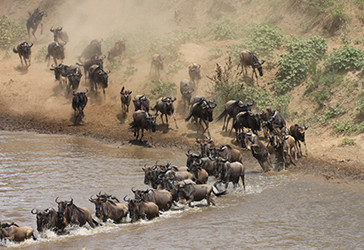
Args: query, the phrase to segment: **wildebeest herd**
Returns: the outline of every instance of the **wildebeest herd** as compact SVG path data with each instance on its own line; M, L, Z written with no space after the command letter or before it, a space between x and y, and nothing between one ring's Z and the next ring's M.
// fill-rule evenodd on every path
M214 100L203 96L192 96L201 78L201 65L193 62L188 68L189 79L183 79L180 83L180 89L182 104L187 113L184 121L194 123L202 136L208 134L204 139L195 139L200 148L199 153L187 151L186 166L180 167L169 164L164 165L158 164L142 168L145 174L144 183L152 187L145 190L131 189L135 197L124 196L123 200L104 192L92 195L89 199L95 206L95 216L99 221L94 220L91 210L74 205L73 199L60 201L55 199L58 209L50 208L43 210L34 209L30 212L36 215L37 229L41 235L46 229L64 235L74 226L83 226L87 224L93 228L109 219L115 223L121 223L126 221L135 222L141 219L149 220L159 216L161 212L180 206L183 200L190 206L197 201L206 200L208 205L215 203L211 195L220 196L226 194L229 181L235 186L241 182L244 189L246 185L245 168L240 150L228 145L215 146L209 130L209 123L213 121L213 112L217 105ZM278 110L267 108L254 113L255 101L245 102L239 100L230 100L225 103L223 112L215 119L218 121L224 118L222 130L231 133L235 130L235 142L244 149L249 149L264 171L285 169L302 155L301 142L304 142L306 152L305 132L307 127L296 124L287 127L284 119ZM62 27L50 28L55 40L49 44L46 59L49 63L51 56L54 62L51 67L59 84L66 86L67 93L73 92L72 105L74 112L73 124L80 124L84 117L84 110L88 102L87 91L77 91L82 77L88 78L90 93L97 93L97 88L102 88L104 97L110 71L105 71L103 67L105 58L102 54L101 47L102 40L92 40L78 58L79 62L72 65L62 64L65 57L65 46L69 41L69 37ZM144 130L156 131L156 122L159 112L162 124L168 124L168 116L172 116L177 130L178 128L174 105L177 97L166 96L159 98L151 108L149 98L144 94L138 94L132 97L133 91L123 86L120 92L121 109L124 114L128 113L132 99L134 106L133 120L130 125L136 140L143 142ZM3 222L0 228L0 238L19 242L34 237L33 229ZM258 78L256 68L262 77L264 60L260 62L252 51L241 51L240 56L240 65L243 73L247 74L247 67L252 67L252 77ZM32 43L24 41L12 50L19 55L22 66L30 67ZM152 56L150 74L151 79L158 79L163 68L163 56L156 54ZM28 34L33 28L33 36L46 13L36 9L27 22ZM111 61L125 52L125 40L117 41L108 53L107 60ZM217 181L212 185L206 183L210 177ZM260 139L257 133L263 129L264 139ZM229 131L229 120L233 123ZM221 183L225 185L222 191ZM151 115L150 110L156 112ZM83 73L79 67L83 67Z

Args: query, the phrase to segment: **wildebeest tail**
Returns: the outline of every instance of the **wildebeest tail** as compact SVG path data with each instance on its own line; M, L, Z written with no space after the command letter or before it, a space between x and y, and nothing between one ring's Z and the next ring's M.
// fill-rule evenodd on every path
M227 116L227 110L225 109L216 119L216 121L218 121L222 119L226 114Z
M18 53L18 51L14 48L13 47L13 52L16 53Z
M192 112L190 112L190 113L185 119L185 121L189 121L189 120L192 116Z
M100 226L100 223L99 223L93 219L92 218L92 222L96 225L94 226Z

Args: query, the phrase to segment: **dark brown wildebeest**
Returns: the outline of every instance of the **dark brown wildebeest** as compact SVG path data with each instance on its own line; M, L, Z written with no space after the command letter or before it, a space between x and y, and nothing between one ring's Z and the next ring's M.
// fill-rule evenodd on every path
M258 162L262 168L264 172L269 172L272 168L272 166L269 153L267 148L259 139L257 135L243 132L240 135L240 139L244 145L251 149L252 154L254 158L256 158Z
M286 126L286 122L285 121L278 110L272 110L269 108L266 109L263 109L260 115L261 120L264 121L265 121L265 126L272 134L276 134L283 131L283 130ZM279 131L277 130L278 128L279 130Z
M229 122L232 117L233 119L233 124L238 113L246 111L251 111L252 106L254 105L254 100L253 102L249 104L249 103L244 104L242 101L236 100L229 100L224 106L224 111L217 117L216 121L218 121L222 119L224 116L224 121L222 130L223 130L227 131Z
M67 87L68 93L72 88L72 91L76 91L78 89L80 81L82 77L82 74L80 70L78 69L76 72L68 74L67 76L68 80L68 84Z
M89 201L95 204L95 213L96 217L105 222L109 219L113 220L114 223L121 223L123 219L127 217L128 211L128 204L121 202L109 195L105 194L99 194L96 199L91 197L90 196Z
M13 223L7 224L9 223L1 223L0 228L0 232L1 238L4 238L4 241L8 240L16 242L21 242L28 239L32 238L36 241L36 237L34 235L34 231L31 227L25 226L18 226L17 224Z
M41 211L36 210L38 209L33 209L32 208L31 213L36 215L37 231L40 233L44 233L45 230L49 230L53 231L58 234L59 233L63 233L63 231L66 225L64 221L60 221L58 218L58 214L56 210L52 208L51 208L46 209Z
M30 29L32 29L32 34L36 40L35 33L40 23L41 27L41 29L40 33L41 35L43 31L43 27L42 18L47 16L47 15L44 11L40 11L39 8L36 8L33 13L30 13L28 10L29 17L26 23L27 30L29 38L30 40Z
M188 66L188 71L190 78L190 79L192 86L196 88L198 83L201 78L200 69L201 67L202 66L196 63L193 63Z
M69 75L74 74L80 77L82 76L80 68L76 65L71 65L69 66L62 63L58 64L60 65L54 66L52 63L50 70L53 71L54 71L55 77L55 79L59 81L60 84L65 83L65 85L69 86L71 86L67 84L67 80ZM78 88L78 84L76 82L77 86Z
M18 48L13 48L13 52L18 54L19 57L22 65L23 65L23 60L26 67L29 67L31 63L31 48L33 45L33 43L29 43L25 41L21 43L16 47Z
M86 208L76 206L73 202L73 201L72 197L70 201L58 201L58 196L55 200L55 201L58 205L58 218L60 221L64 221L68 224L82 226L86 224L87 223L93 228L95 228L95 225L99 225L96 221L92 219L92 214L90 210Z
M48 45L48 53L46 56L45 60L47 61L47 65L49 65L50 57L54 57L53 58L55 65L58 65L57 60L58 59L62 61L64 60L65 56L64 51L64 47L60 44L57 42L53 42Z
M263 77L263 70L262 65L265 61L264 60L260 62L259 61L255 54L253 52L246 50L245 50L240 53L240 65L242 69L242 73L245 68L245 73L243 74L247 75L247 67L252 67L252 81L254 81L254 73L257 80L258 82L258 77L256 71L257 68L261 77L262 75Z
M207 184L201 184L183 183L179 183L178 188L179 192L186 201L191 208L192 206L192 202L196 201L200 201L204 199L206 199L208 207L212 202L212 205L215 205L215 203L211 197L211 195L212 191L216 196L222 195L218 193L215 193L211 185Z
M214 157L221 157L225 159L230 162L239 162L243 163L242 156L241 152L237 149L232 148L230 145L223 145L218 148L214 148L215 153Z
M159 209L157 205L153 202L147 202L140 199L126 199L125 195L124 200L129 203L128 204L129 212L129 216L131 219L131 223L138 221L140 219L146 219L150 220L156 217L159 217Z
M233 123L233 128L235 128L236 132L236 136L245 128L250 128L254 134L256 134L258 133L256 132L261 130L260 115L258 114L253 113L249 111L247 112L243 111L245 112L241 112L236 115L234 125Z
M192 116L197 122L197 126L200 125L203 130L202 134L204 134L206 130L207 132L208 130L208 136L211 137L210 133L208 128L209 128L208 124L213 121L213 110L216 106L216 103L212 101L207 100L204 98L198 102L193 104L188 115L185 120L188 121ZM205 125L205 129L202 123L203 121Z
M194 90L190 85L189 82L190 81L186 79L182 79L180 83L180 92L182 96L182 99L184 108L189 107L190 105L191 99L191 95Z
M301 141L304 143L306 156L308 155L307 150L307 148L305 140L305 133L308 128L309 127L305 127L307 126L301 127L300 125L297 124L291 125L289 130L289 134L294 137L296 145L298 144L297 148L299 147L300 156L302 156L302 153L300 141Z
M149 112L149 108L150 104L149 99L144 95L137 95L133 98L133 102L135 109L135 111L142 110Z
M100 57L102 54L101 48L101 44L103 40L101 39L100 41L96 40L93 40L88 44L79 57L79 59L83 58L84 60L88 60L96 56Z
M195 164L199 167L200 167L207 171L207 172L209 176L213 176L214 174L214 162L211 158L207 157L203 157L200 155L193 153L189 153L190 152L186 153L187 158L188 156L186 164L188 168L191 168L194 163L195 162L196 162Z
M153 79L159 80L160 78L160 71L163 70L163 63L164 59L161 55L157 54L154 54L152 57L151 65L150 70L150 78Z
M79 66L82 66L84 70L85 78L85 83L88 76L88 71L91 66L96 65L97 65L103 69L103 58L104 60L105 56L100 57L98 56L92 56L91 58L86 60L85 62L77 63L75 63ZM77 58L80 60L81 60L81 57Z
M173 199L172 195L169 191L165 190L154 190L150 189L146 190L134 190L133 188L131 189L135 196L135 199L140 199L147 202L152 202L156 204L161 211L166 211L170 209L172 205L173 201Z
M86 91L73 93L72 106L72 107L74 110L74 124L79 124L82 120L84 116L84 115L83 111L86 105L87 105L88 99L86 95L87 91L88 92L87 88Z
M234 188L236 188L236 186L239 182L239 179L241 179L244 190L245 190L245 166L240 162L230 162L220 157L217 157L215 161L215 177L220 179L214 184L220 183L221 182L225 184L225 190L228 186L229 182L233 182Z
M59 43L63 45L63 46L67 44L69 42L69 38L67 33L65 31L61 31L63 30L63 27L57 27L55 30L52 26L50 30L53 33L54 37L54 41Z
M110 71L105 71L98 65L93 65L89 68L88 72L90 83L91 92L93 92L97 93L97 89L99 85L102 88L104 99L106 99L105 92L105 90L108 86L108 73L109 75Z
M163 117L164 114L166 121L167 125L168 123L168 115L172 115L175 122L176 128L177 130L178 128L178 127L174 113L174 107L173 103L176 99L177 98L167 97L162 97L157 100L156 105L151 109L156 111L155 115L159 114L158 113L158 110L161 114L161 118L162 124L164 124Z
M124 113L129 111L129 107L131 100L131 93L133 92L127 89L123 86L120 92L121 97L121 108Z
M144 135L144 129L149 130L150 128L152 132L155 132L156 130L156 117L154 114L153 116L147 113L146 111L142 110L137 110L133 115L133 121L131 124L131 128L135 129L134 130L134 136L136 137L136 141L139 137L139 132L140 128L142 130L142 134L139 140L142 141L142 139Z
M126 48L125 44L125 40L123 40L115 42L114 46L110 49L108 53L108 57L107 57L109 61L113 61L115 58L116 57L120 57L125 50Z

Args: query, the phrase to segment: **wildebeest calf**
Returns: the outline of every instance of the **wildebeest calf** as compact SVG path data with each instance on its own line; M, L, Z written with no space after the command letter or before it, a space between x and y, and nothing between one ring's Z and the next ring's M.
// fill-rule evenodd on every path
M88 101L86 94L88 91L87 89L86 92L78 92L73 94L72 104L72 108L74 109L75 114L75 119L74 123L77 124L79 124L82 120L84 116L84 115L83 111Z
M131 100L131 93L133 92L127 89L126 90L124 86L123 86L120 92L121 98L121 106L122 110L124 113L129 111L129 107Z

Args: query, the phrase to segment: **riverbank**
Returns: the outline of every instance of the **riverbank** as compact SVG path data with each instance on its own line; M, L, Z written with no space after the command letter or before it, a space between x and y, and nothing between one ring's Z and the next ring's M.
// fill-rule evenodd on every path
M106 126L92 122L88 122L83 125L77 126L73 126L69 121L49 120L45 117L36 117L31 114L23 115L7 114L1 111L0 118L0 129L10 131L26 131L49 134L61 134L90 137L108 143L116 143L122 145L132 144L144 147L153 147L164 148L167 150L172 148L185 151L190 149L198 151L199 149L195 142L194 136L184 134L175 129L168 129L167 126L159 125L156 133L146 132L145 137L148 141L147 143L140 143L134 140L133 134L128 125L124 123L123 125L118 124ZM301 174L321 176L326 180L336 182L349 181L360 182L364 181L364 164L359 162L348 160L339 161L331 158L320 158L313 152L309 152L312 147L309 137L308 140L309 155L300 158L295 166L291 166L288 171ZM216 145L230 143L226 140L215 139ZM245 150L241 150L244 157L252 157L250 151ZM350 159L351 155L345 155L346 159Z

